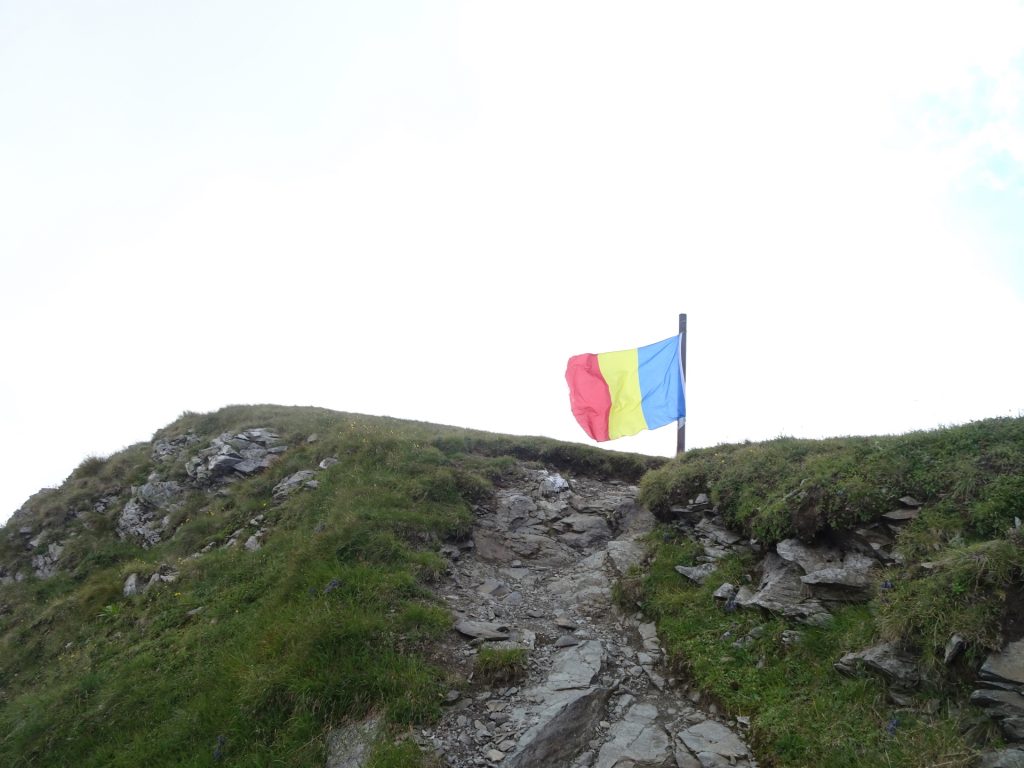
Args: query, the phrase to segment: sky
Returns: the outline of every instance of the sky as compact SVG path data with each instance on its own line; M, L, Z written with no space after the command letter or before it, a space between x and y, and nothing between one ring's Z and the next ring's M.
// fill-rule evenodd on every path
M769 438L899 433L1024 412L1024 63L1024 5L1020 2L731 2L272 2L261 0L0 0L0 522L40 487L59 485L82 459L142 442L186 410L204 412L240 402L312 406L589 443L570 412L564 369L570 355L632 348L672 336L687 313L687 447ZM603 444L610 449L672 456L676 437L672 426Z

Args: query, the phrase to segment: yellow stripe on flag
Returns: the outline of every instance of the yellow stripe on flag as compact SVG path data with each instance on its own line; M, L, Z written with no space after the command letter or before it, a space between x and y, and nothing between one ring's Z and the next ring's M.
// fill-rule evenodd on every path
M643 413L638 367L638 349L628 350L598 354L598 361L601 373L608 385L611 401L611 409L609 413L609 439L636 434L648 428Z

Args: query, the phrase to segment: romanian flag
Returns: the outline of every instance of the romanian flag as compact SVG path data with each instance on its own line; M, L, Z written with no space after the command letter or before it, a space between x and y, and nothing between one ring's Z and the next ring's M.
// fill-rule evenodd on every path
M645 429L651 430L685 418L684 378L681 353L681 334L662 341L635 349L597 354L583 354L570 357L566 371L572 411L577 420L590 437L599 442L635 434Z

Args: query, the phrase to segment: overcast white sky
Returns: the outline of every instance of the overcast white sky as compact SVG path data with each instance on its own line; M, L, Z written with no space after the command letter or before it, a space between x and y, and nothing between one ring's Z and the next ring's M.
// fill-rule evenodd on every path
M1024 5L1019 2L481 2L65 1L0 0L0 521L41 486L59 484L82 459L146 439L185 410L208 411L233 403L300 404L586 442L569 409L564 370L569 355L636 347L675 334L679 312L688 313L688 446L773 437L892 433L1024 412ZM606 446L670 456L676 432L670 427Z

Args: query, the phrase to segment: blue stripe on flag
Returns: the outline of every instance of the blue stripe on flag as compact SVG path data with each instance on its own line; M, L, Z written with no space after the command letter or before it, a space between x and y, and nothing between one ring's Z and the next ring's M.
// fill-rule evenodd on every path
M677 335L663 341L638 348L639 379L643 414L649 430L655 429L685 417L685 399L680 359L680 337Z

